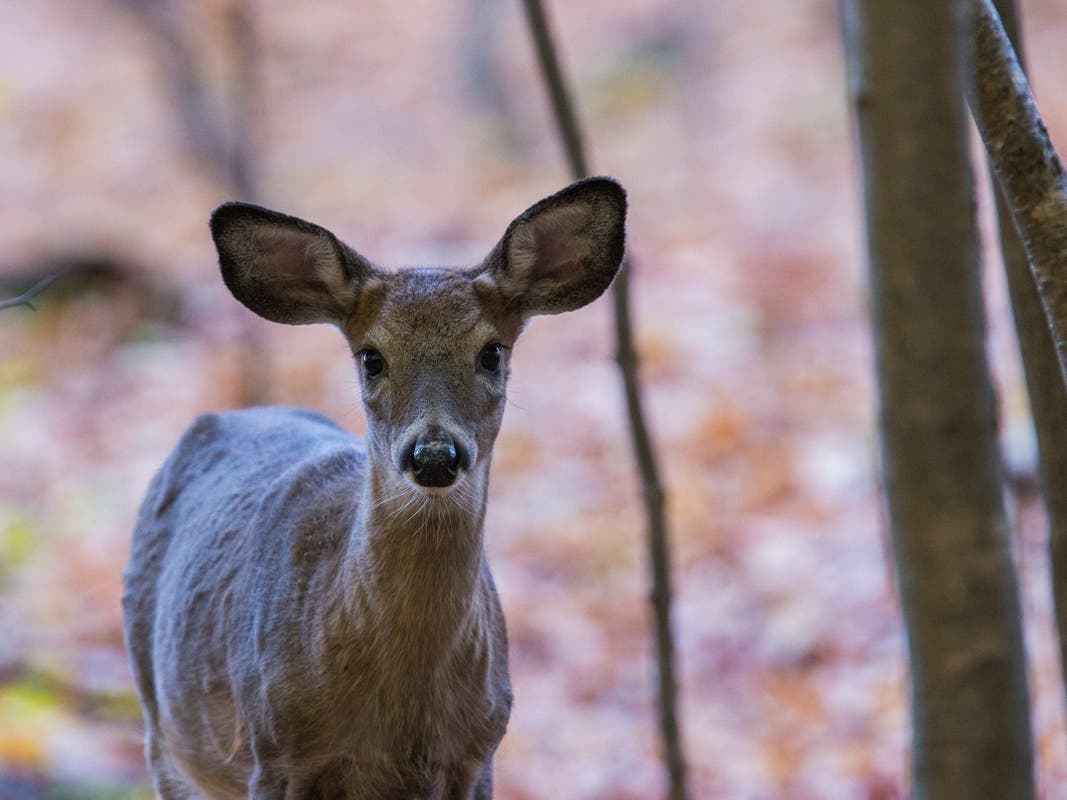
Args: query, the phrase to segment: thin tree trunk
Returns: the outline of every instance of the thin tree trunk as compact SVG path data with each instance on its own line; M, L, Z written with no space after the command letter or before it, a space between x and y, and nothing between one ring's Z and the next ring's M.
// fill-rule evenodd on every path
M227 12L227 34L232 63L231 72L232 98L231 129L226 166L230 181L239 199L254 203L261 202L258 177L255 169L254 136L259 89L257 38L252 0L232 0ZM269 401L271 392L272 358L265 339L262 321L252 315L243 315L238 333L242 351L239 364L238 403L242 406L260 405Z
M231 183L240 198L247 202L260 202L260 194L255 167L254 143L259 99L258 40L252 0L231 0L227 13L227 34L232 63L231 132L227 167Z
M671 627L671 578L668 529L664 505L664 494L653 444L646 424L639 379L639 366L634 341L629 294L632 264L627 254L612 287L617 361L620 368L629 420L632 443L643 487L652 588L650 597L654 622L658 666L660 727L668 776L668 795L671 800L685 800L688 796L685 759L678 720L673 637ZM588 176L589 172L580 126L562 72L541 0L523 0L528 23L544 81L550 98L565 156L573 177L577 179Z
M255 17L252 0L232 0L226 9L227 35L231 60L229 114L221 113L219 103L213 101L209 84L200 67L194 38L179 24L182 5L174 0L114 0L135 16L153 38L154 50L162 68L162 78L190 152L212 173L222 175L238 199L248 202L260 202L252 144L258 86ZM259 405L268 401L270 394L271 358L265 343L260 320L243 313L238 322L239 358L237 366L237 401L240 406Z
M1048 519L1052 588L1060 645L1061 666L1067 687L1067 491L1067 397L1064 378L1067 373L1063 352L1065 321L1063 263L1067 250L1067 208L1065 175L1039 116L1022 71L1018 28L1013 0L1001 0L997 4L1003 25L997 23L996 12L985 3L976 3L977 76L970 106L987 145L992 169L998 176L998 218L1007 274L1038 443L1043 490Z
M912 793L921 800L1032 798L1034 794L1026 666L1015 577L1002 498L1002 479L996 432L996 409L984 354L984 323L973 193L960 80L966 60L966 3L947 0L900 4L897 0L849 0L845 6L845 34L864 179L872 317L878 377L883 470L911 665Z
M1016 227L1026 248L1056 349L1061 373L1067 377L1067 276L1060 267L1067 253L1067 177L1038 112L1028 84L995 10L989 0L974 0L976 53L974 82L968 84L971 108L1002 190L1011 205Z

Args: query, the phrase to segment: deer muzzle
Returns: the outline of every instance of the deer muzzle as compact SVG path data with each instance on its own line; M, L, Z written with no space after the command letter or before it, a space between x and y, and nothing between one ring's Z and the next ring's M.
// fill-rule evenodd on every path
M405 449L405 454L402 461L402 468L418 485L429 488L442 488L450 486L457 481L461 473L470 467L468 451L448 431L438 427L432 427L423 431Z

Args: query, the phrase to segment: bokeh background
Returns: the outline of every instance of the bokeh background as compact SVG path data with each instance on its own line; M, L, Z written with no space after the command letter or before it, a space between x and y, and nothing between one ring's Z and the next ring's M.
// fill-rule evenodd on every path
M498 0L250 1L252 73L242 68L232 0L159 1L171 40L184 43L185 66L130 0L4 3L0 28L0 297L15 296L47 273L70 267L29 309L0 310L0 800L151 797L142 760L140 715L123 649L119 601L132 518L149 478L196 413L240 404L250 368L263 376L270 400L323 409L355 433L363 429L356 374L340 337L328 328L285 328L254 319L221 286L206 226L209 210L238 191L203 141L237 142L260 203L319 222L383 265L474 263L484 255L517 212L568 182L519 4ZM549 7L589 137L594 169L622 180L630 194L638 337L651 417L669 490L683 723L695 798L899 798L905 793L907 724L904 650L878 493L860 215L836 8L818 0L588 0ZM661 795L642 520L612 348L608 304L603 299L581 313L535 321L517 348L507 418L496 449L488 525L489 549L509 622L516 707L497 760L498 795L504 798L651 798ZM1064 725L1030 434L1001 278L988 258L991 337L1013 493L1043 797L1058 797L1067 776ZM1067 145L1067 96L1057 90L1067 67L1067 8L1053 0L1031 0L1023 8L1034 85L1054 138ZM199 128L179 111L173 77L184 69L200 95ZM980 201L987 241L991 230L985 194Z

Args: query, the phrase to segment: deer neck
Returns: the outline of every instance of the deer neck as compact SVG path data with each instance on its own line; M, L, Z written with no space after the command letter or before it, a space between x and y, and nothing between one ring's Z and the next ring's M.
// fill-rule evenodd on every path
M469 625L475 612L475 600L482 581L483 529L488 479L488 464L475 468L447 495L426 495L411 487L400 487L392 466L379 467L371 458L357 525L350 544L348 583L355 595L350 599L361 607L358 617L382 628L377 633L393 633L432 651L435 640L443 647Z

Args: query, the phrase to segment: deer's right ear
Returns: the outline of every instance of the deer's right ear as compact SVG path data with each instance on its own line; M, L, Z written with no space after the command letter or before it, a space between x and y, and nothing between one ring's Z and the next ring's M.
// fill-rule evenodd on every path
M233 202L222 205L212 215L210 224L224 282L236 299L257 314L271 321L292 324L325 322L340 323L355 305L361 284L374 274L374 268L326 229L303 220L253 205Z

